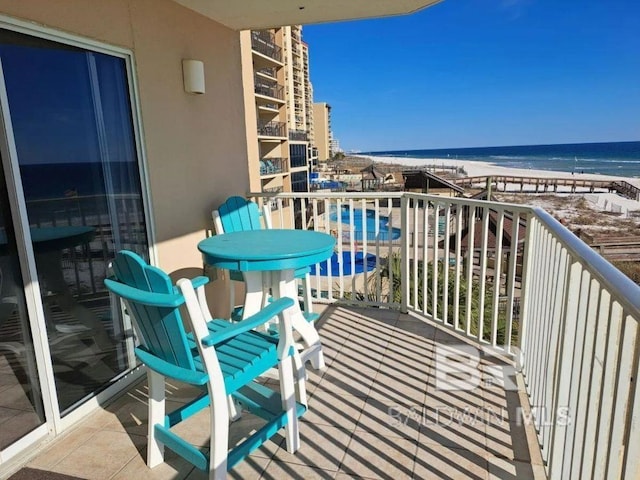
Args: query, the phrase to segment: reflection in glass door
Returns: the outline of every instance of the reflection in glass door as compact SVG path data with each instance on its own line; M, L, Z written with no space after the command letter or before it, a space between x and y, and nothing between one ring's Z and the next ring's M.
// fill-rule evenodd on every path
M18 259L17 249L3 167L0 161L0 451L28 433L45 421L41 394L30 328L25 306L24 286Z
M58 404L63 415L90 396L105 388L134 366L132 328L122 318L103 285L108 264L118 250L126 248L147 256L148 247L126 65L124 58L0 29L0 53L17 156L45 318Z

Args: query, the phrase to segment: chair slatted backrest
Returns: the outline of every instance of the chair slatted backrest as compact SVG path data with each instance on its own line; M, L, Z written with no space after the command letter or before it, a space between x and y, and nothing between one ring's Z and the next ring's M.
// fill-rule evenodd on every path
M131 316L136 323L143 345L148 352L165 361L189 370L195 370L194 358L187 342L186 334L178 306L154 306L146 305L125 296L121 295ZM135 253L128 251L120 251L112 263L112 267L116 281L144 292L167 295L167 299L175 298L178 294L167 274L161 270L148 264Z
M234 196L229 198L220 206L218 210L222 224L225 233L253 230L258 230L263 229L260 218L260 211L257 204L242 197L238 196Z

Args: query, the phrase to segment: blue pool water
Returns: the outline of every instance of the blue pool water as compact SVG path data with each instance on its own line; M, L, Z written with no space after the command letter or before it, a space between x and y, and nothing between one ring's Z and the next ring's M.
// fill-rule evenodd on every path
M379 215L377 224L374 210L366 210L365 226L366 230L366 238L368 242L377 239L381 241L395 240L400 238L401 234L401 228L392 227L389 231L389 221L388 217ZM354 229L353 235L355 241L363 241L364 237L363 230L363 213L361 209L354 209L353 213ZM340 222L349 226L350 220L350 211L348 206L341 208L340 217ZM338 215L335 207L330 214L330 221L338 221ZM376 235L376 229L378 232Z
M364 256L363 252L354 252L354 258L355 262L352 266L350 251L342 251L342 274L346 276L354 274L359 274L365 272L370 272L376 268L376 256L372 254L367 254ZM338 253L334 252L330 260L331 270L329 273L329 261L321 262L317 271L320 276L329 276L330 272L332 277L340 275L340 269ZM310 273L313 277L316 273L316 265L310 265Z

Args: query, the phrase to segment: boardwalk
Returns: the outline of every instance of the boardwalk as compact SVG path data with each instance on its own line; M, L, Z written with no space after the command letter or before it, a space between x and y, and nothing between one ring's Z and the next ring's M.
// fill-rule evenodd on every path
M587 244L601 255L611 261L635 261L640 262L640 236L616 236L606 235L594 236L590 235L585 232L581 232L580 237Z
M520 192L524 191L524 185L530 185L535 187L535 192L546 192L551 190L557 193L558 187L570 187L572 193L576 192L577 188L585 188L592 192L596 190L606 190L610 192L614 192L631 199L640 201L640 189L629 183L624 181L602 180L595 180L580 178L558 178L536 177L508 176L475 176L452 179L450 181L460 186L469 186L480 184L484 185L490 180L493 184L498 185L502 184L503 191L506 191L508 185L519 185Z

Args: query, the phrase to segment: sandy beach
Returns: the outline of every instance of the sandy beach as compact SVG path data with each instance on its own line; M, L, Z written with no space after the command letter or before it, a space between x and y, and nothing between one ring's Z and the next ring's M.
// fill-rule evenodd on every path
M511 168L499 166L488 162L459 160L446 158L426 158L392 157L359 155L360 158L366 158L375 162L413 167L424 166L430 166L463 167L468 177L479 176L515 176L549 178L576 178L594 180L616 180L625 181L640 188L640 178L632 178L595 174L572 173L559 171ZM640 211L640 202L625 198L614 193L598 192L591 196L590 201L597 209L605 211L611 209L611 205L619 205L624 213ZM571 193L569 189L558 188L558 195ZM577 190L577 194L585 194L590 192ZM596 200L593 195L598 196Z

